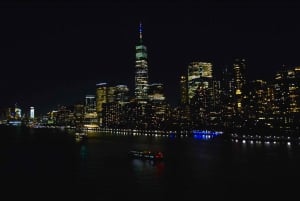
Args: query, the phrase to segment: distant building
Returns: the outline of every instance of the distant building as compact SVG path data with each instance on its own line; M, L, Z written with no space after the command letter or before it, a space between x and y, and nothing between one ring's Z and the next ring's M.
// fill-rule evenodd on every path
M268 86L266 81L260 80L254 80L249 83L247 96L248 96L247 104L245 106L246 111L244 112L247 114L247 118L254 119L263 119L267 116L268 110L268 106L271 106L272 103L269 101L268 96Z
M98 127L98 121L96 109L96 103L95 96L93 95L87 95L85 98L85 106L84 123L84 127L88 128L89 129L93 129Z
M35 117L35 112L34 107L30 107L30 119L34 119Z
M129 90L128 86L124 85L118 85L114 88L116 89L115 92L115 101L122 105L123 105L129 102Z
M96 112L96 104L95 95L86 95L85 100L85 113L92 113Z
M296 125L300 123L299 119L300 109L300 86L299 71L300 69L296 67L297 68L291 69L285 69L276 73L274 84L274 108L273 112L274 116L278 123L283 125L284 127L292 125Z
M206 90L206 91L211 90L212 84L212 63L206 62L191 62L188 67L188 100L190 104L192 98L194 97L196 93L199 88L200 87Z
M188 97L191 115L191 119L193 120L193 127L198 127L210 125L209 124L211 114L214 110L214 85L212 71L212 63L206 62L191 62L188 67Z
M103 113L102 115L103 108L103 104L107 103L107 83L100 83L96 85L96 113L97 111L99 125L102 126L103 122Z
M76 125L74 126L82 127L84 124L84 119L85 109L83 104L75 104L74 107L74 112L73 110L75 120L74 124Z
M163 101L165 100L164 89L163 84L159 83L154 83L149 85L148 97L149 101Z
M181 76L180 79L180 104L182 105L186 105L188 102L188 91L187 78L184 74L184 76Z
M15 119L16 119L20 120L22 116L22 114L21 109L17 106L19 105L15 104L15 117L14 115Z
M245 59L242 59L238 58L234 60L233 66L234 90L235 104L235 108L236 108L238 112L242 112L243 108L243 97L245 93L246 77L246 63Z

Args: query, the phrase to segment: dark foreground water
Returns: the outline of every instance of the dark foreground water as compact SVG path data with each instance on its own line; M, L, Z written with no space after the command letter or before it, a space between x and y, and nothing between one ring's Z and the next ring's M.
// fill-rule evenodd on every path
M64 131L45 129L31 129L16 127L0 127L0 159L1 199L86 199L117 199L156 200L169 199L173 200L208 199L295 199L300 198L299 184L300 180L300 147L294 145L290 146L284 145L248 145L217 139L206 141L190 138L175 139L140 136L117 136L106 134L94 134L85 142L76 141L73 134ZM165 161L156 163L128 158L127 152L133 149L146 149L165 152Z

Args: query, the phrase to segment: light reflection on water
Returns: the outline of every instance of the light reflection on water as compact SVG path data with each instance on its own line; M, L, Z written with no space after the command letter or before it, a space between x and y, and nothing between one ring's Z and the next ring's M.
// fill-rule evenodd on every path
M88 154L87 149L87 148L85 144L82 144L80 148L80 157L83 161L84 160L87 158L87 152Z
M88 197L93 192L94 197L106 195L108 199L119 192L120 196L128 194L133 195L137 193L136 189L142 192L136 196L142 199L147 199L147 195L143 195L143 190L147 193L163 195L167 197L188 199L193 197L201 199L204 193L210 198L224 195L227 199L239 194L241 199L251 189L252 196L260 197L259 191L270 197L268 189L275 193L272 199L278 195L288 195L292 192L296 192L297 186L288 182L290 177L296 181L300 179L300 153L299 146L276 143L265 144L254 141L245 143L240 142L208 141L191 138L160 138L145 136L118 136L98 133L84 142L76 142L72 135L66 136L60 133L53 135L52 131L47 135L42 134L37 131L35 135L19 137L21 135L17 130L18 135L14 139L7 138L8 143L2 147L2 158L6 157L6 164L2 163L3 176L8 175L4 183L11 181L11 176L18 174L22 176L16 177L13 184L30 179L36 175L28 175L28 170L40 171L37 175L43 177L48 173L53 180L52 184L43 183L44 179L38 180L44 190L59 183L64 176L73 171L72 177L64 179L69 182L73 180L77 182L66 183L73 188L77 186L86 187L86 191L81 194ZM167 156L163 162L128 158L127 151L135 149L161 151ZM25 171L22 159L32 165ZM24 146L16 146L16 139L24 141ZM35 139L31 144L27 144L26 138ZM58 176L50 175L54 169ZM72 139L62 141L62 137ZM78 161L69 160L73 157ZM21 168L24 173L18 173ZM157 199L163 198L153 196ZM57 167L51 164L58 164ZM14 150L14 155L10 152ZM17 171L15 167L20 167ZM79 171L74 171L77 167Z
M162 175L164 171L165 165L163 161L144 160L136 159L132 159L132 167L135 173L138 174L154 174L158 176Z

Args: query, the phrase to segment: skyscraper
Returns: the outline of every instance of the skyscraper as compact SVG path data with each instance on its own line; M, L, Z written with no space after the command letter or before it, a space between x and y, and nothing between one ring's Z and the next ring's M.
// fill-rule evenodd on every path
M181 76L180 79L180 104L182 105L186 105L188 102L188 95L187 80L186 76Z
M35 115L34 114L34 107L30 107L30 119L34 119Z
M98 120L101 127L103 119L102 118L103 104L107 103L107 83L100 83L96 85L97 89L96 90L96 111L98 116Z
M86 95L85 100L85 106L84 123L84 127L89 128L87 129L97 128L98 126L98 122L96 110L96 105L95 96L93 95Z
M135 65L136 69L135 80L135 97L138 102L147 102L148 96L148 63L147 59L148 59L146 46L143 44L142 31L142 25L140 22L139 29L139 42L137 46L136 44L136 60Z
M95 96L93 95L86 95L85 100L85 112L87 113L91 113L96 111L96 107Z
M208 62L191 62L188 67L188 102L190 106L191 112L191 117L193 120L193 124L197 127L206 125L207 126L208 124L210 113L213 107L213 84L212 67L212 63Z
M241 112L243 108L242 101L243 103L243 96L245 93L244 89L245 87L246 82L245 73L246 68L245 59L242 59L238 58L234 60L233 67L234 88L235 92L234 94L235 96L235 107L236 107L238 112Z
M299 72L299 67L292 69L285 69L281 71L276 73L274 84L274 108L273 112L276 119L278 123L288 127L292 125L299 125L300 121L299 122L300 112L300 93L299 87L300 89Z
M191 62L188 67L188 101L190 104L191 99L195 96L196 92L199 88L200 87L207 90L208 89L212 87L212 64L208 62Z
M149 85L149 100L153 101L157 101L162 102L165 100L163 84L159 83L153 83Z
M21 117L21 109L19 108L17 104L15 104L15 119L21 119L22 115Z
M122 105L123 105L129 102L129 90L128 86L124 85L117 85L116 87L116 91L115 98L118 103Z

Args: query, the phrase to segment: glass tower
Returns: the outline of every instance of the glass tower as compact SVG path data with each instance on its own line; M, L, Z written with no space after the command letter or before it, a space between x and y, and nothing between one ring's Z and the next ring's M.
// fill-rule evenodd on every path
M246 83L245 74L246 65L245 63L245 59L240 59L238 58L234 60L233 69L234 83L236 102L236 106L238 111L241 111L243 107L242 102L242 98L245 92L244 93L244 88Z
M35 115L34 114L34 107L30 107L30 119L34 119Z
M136 47L136 59L135 66L136 70L135 77L135 97L138 102L146 102L148 98L148 70L147 53L147 49L145 45L143 45L142 36L142 25L140 22L139 29L139 43Z
M100 83L96 85L97 89L96 90L96 111L97 113L100 126L102 125L103 117L102 119L103 106L106 102L107 104L107 87L108 89L107 83Z
M207 89L211 90L212 86L212 63L208 62L191 62L188 67L188 81L187 79L188 85L188 100L190 104L191 99L195 96L196 92L199 91L199 87L204 89L207 90Z

